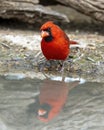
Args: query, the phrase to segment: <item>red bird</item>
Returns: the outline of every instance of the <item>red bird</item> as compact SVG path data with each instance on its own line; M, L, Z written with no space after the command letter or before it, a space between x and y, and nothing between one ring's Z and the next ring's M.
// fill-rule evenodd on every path
M62 81L57 81L46 79L45 79L41 85L40 93L39 96L39 100L40 106L37 113L38 113L38 117L41 121L46 122L50 121L51 120L57 116L60 112L64 106L68 96L68 93L75 87L79 84L79 81L75 81L70 83L66 83Z
M50 121L52 119L57 115L58 115L61 110L63 107L66 101L68 95L69 89L69 88L65 82L62 82L50 80L44 80L44 81L41 87L40 92L39 98L40 106L39 110L38 111L38 117L41 121L46 122Z
M62 29L51 21L49 21L42 25L41 29L40 27L41 33L42 40L41 43L41 47L43 54L46 58L48 60L62 60L64 61L68 56L70 52L70 44L77 44L77 42L69 40L68 36L65 33Z

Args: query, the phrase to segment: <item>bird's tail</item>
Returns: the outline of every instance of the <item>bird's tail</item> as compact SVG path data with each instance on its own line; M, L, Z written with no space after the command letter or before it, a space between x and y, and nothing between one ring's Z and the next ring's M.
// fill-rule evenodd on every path
M78 44L78 42L70 40L70 44Z

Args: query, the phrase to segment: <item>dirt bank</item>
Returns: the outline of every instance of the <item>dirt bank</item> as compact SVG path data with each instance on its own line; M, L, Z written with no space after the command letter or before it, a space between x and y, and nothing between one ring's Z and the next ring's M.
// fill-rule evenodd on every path
M28 74L28 76L32 72L33 78L39 71L39 66L40 61L43 56L41 53L40 46L40 42L41 38L39 32L38 32L31 30L9 29L11 28L2 28L0 31L0 74L3 75L9 73L19 73ZM104 37L97 32L90 33L88 32L84 32L77 30L75 32L71 31L70 34L67 30L67 34L69 35L70 39L73 39L79 42L79 43L80 44L75 47L71 47L71 52L70 56L71 62L65 65L65 75L73 77L82 77L90 81L93 81L104 82ZM61 75L61 74L56 68L60 67L58 62L57 65L55 61L55 66L46 66L45 71L48 75Z

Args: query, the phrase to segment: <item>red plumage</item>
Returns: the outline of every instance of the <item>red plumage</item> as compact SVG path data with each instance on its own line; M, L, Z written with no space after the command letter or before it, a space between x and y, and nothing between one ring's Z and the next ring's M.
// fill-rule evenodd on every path
M66 83L64 82L55 81L49 80L44 80L44 81L40 90L39 101L41 106L42 105L47 104L51 107L48 113L47 108L46 110L39 108L38 113L38 117L41 121L46 122L47 122L54 118L55 116L59 114L59 113L63 107L66 101L68 94L69 89ZM43 116L47 113L48 114L47 117ZM42 114L40 117L39 113L43 113Z
M47 122L51 120L57 116L63 108L66 102L68 94L71 90L79 84L79 81L72 82L70 83L66 83L63 81L58 81L50 80L45 79L41 85L40 93L39 96L39 100L40 106L38 110L38 117L41 121L46 122Z
M65 33L59 26L55 25L52 21L49 21L44 24L42 26L40 30L41 30L41 35L42 39L41 44L41 49L43 53L43 54L46 58L48 60L65 60L68 56L70 52L70 44L77 44L77 42L69 40L68 36Z

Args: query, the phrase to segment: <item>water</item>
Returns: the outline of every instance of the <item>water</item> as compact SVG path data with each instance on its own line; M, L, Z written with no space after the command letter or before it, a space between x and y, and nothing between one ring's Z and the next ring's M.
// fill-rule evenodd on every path
M24 78L11 79L7 77L1 75L0 80L0 130L70 130L104 130L104 83L90 82L81 83L77 80L72 82L68 79L67 82L59 81L54 78L51 80L44 79L42 80L36 78L32 79L27 78L23 77ZM41 112L41 108L47 109L46 110L45 116L41 116L45 114L42 110ZM45 104L46 106L42 108L42 104ZM47 104L51 106L50 107L48 106L47 105ZM48 111L47 107L49 107Z

